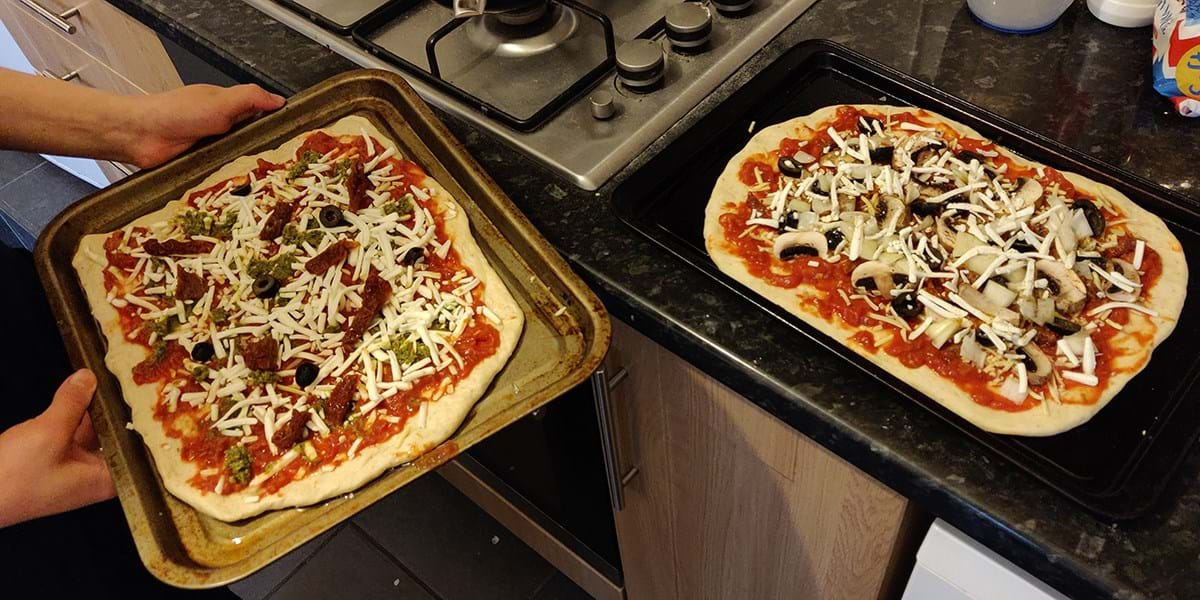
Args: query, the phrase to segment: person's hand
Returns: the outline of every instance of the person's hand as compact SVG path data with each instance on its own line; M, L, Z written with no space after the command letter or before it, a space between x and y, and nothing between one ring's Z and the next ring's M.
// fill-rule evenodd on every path
M165 162L191 147L201 138L226 132L235 125L260 113L278 109L284 105L285 98L272 94L253 84L240 85L228 88L198 83L162 93L139 97L128 97L131 104L128 114L128 161L142 168L152 167Z
M40 415L0 433L0 499L0 527L39 517L66 511L111 498L116 495L110 474L98 449L95 435L87 410L96 387L95 375L85 369L76 372L59 387L50 406Z

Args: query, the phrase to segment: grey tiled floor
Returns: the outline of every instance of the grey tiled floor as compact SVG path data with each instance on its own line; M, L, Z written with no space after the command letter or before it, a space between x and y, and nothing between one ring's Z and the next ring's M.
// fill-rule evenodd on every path
M302 600L332 598L397 598L455 600L479 599L572 600L589 598L586 593L437 475L428 475L404 487L347 523L315 539L229 589L245 600ZM37 234L62 209L96 189L35 155L0 151L0 244L32 248Z
M58 212L82 197L96 191L94 187L47 162L39 156L0 150L0 213L4 213L0 225L0 241L10 245L17 245L31 249L38 234Z

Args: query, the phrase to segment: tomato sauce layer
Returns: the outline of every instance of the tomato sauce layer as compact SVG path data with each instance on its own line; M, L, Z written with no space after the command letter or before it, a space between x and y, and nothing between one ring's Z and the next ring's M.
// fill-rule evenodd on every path
M295 446L297 457L281 467L275 467L282 453L272 454L262 424L249 426L256 440L246 445L254 474L274 472L260 485L269 494L321 468L335 466L347 460L350 448L355 445L359 453L400 433L411 418L416 417L423 402L432 401L427 410L473 372L479 363L497 352L500 342L500 330L482 318L474 318L452 345L462 360L456 375L445 372L415 380L413 387L383 400L387 419L374 412L353 418L343 425L331 426L329 435L312 435L304 443L311 444L312 455ZM125 340L146 349L146 357L133 368L133 380L140 385L156 384L160 394L153 413L169 436L181 440L183 460L196 464L200 472L189 483L204 491L213 491L222 475L226 450L239 443L239 438L219 434L207 421L211 407L168 402L163 393L164 385L173 381L183 393L203 391L185 365L190 356L178 342L151 343L150 323L139 316L141 308L131 303L116 309ZM325 154L332 150L354 146L365 156L365 142L360 136L347 143L320 132L309 135L296 152L297 160L307 151ZM127 274L137 266L139 259L119 249L126 237L119 230L110 235L104 246L109 265ZM440 273L447 282L455 272L466 270L454 244L442 257L429 251L423 269ZM402 174L405 187L425 185L427 177L419 165L404 159L389 156L380 163L392 167L391 175ZM193 208L202 197L249 182L247 175L239 175L192 192L186 199ZM104 273L105 291L117 298L129 292L125 287L136 284L106 269ZM288 165L259 160L253 172L256 179ZM225 479L221 494L230 494L247 486ZM449 239L445 221L436 219L436 239ZM481 306L485 287L481 284L470 292L477 304ZM279 377L276 386L295 386L294 376ZM301 359L295 358L281 366L280 370L294 369ZM215 296L218 300L229 286L217 283ZM342 282L354 284L352 272L343 271ZM393 377L390 367L384 366L385 381ZM349 318L352 310L343 306L342 315ZM146 228L135 228L134 233L145 234ZM127 245L137 247L131 235ZM429 201L415 201L421 207Z
M728 250L741 259L750 275L777 288L794 289L804 286L815 288L819 294L798 296L796 300L826 320L864 329L850 336L849 341L868 353L884 352L912 370L927 367L965 392L978 404L1005 412L1021 412L1039 405L1039 401L1031 395L1019 404L1007 399L989 386L992 377L961 358L958 344L947 344L939 349L924 335L910 341L893 325L887 325L867 316L874 311L865 301L846 299L862 293L849 281L856 262L843 258L831 263L813 256L800 256L784 262L773 255L772 243L743 233L752 214L779 185L779 174L775 163L780 155L791 156L799 150L818 157L833 143L827 130L843 131L855 129L861 116L887 120L886 116L845 106L839 107L832 119L814 128L811 139L803 140L786 136L772 152L748 157L739 168L738 179L752 189L744 202L729 202L719 220ZM1096 403L1111 376L1118 351L1112 341L1119 330L1107 325L1091 334L1097 349L1095 374L1100 382L1095 388L1064 379L1062 388L1083 397L1068 401L1084 404ZM949 143L962 150L996 152L995 143L962 136L944 124L921 119L932 115L918 110L918 114L891 114L890 122L906 122L936 129ZM1059 172L1047 166L1040 175L1036 169L1020 166L1004 155L990 158L998 166L1007 164L1006 177L1036 177L1045 185L1055 185L1070 199L1086 198ZM1144 252L1141 280L1145 289L1151 289L1163 270L1160 256L1147 246ZM1107 258L1121 258L1132 263L1134 248L1133 237L1126 235L1118 238L1116 248L1104 253ZM1114 311L1107 319L1121 326L1129 321L1128 311ZM1050 393L1046 384L1028 387L1045 397ZM1057 354L1054 341L1040 347L1050 356ZM1124 215L1108 209L1105 216L1113 222ZM1104 303L1092 297L1084 312ZM880 332L878 346L876 337L867 327ZM883 302L876 296L872 302Z

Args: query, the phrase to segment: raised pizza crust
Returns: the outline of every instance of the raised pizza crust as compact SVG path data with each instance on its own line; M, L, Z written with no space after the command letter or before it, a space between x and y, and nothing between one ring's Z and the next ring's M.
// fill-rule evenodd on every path
M1072 389L1063 389L1063 403L1041 402L1039 406L1023 412L1000 411L978 404L952 382L927 368L910 369L885 352L870 352L848 339L860 330L839 321L828 321L798 301L798 297L818 295L814 287L802 286L792 289L773 286L752 275L741 258L728 250L718 217L729 210L726 205L744 202L748 191L737 175L744 161L777 150L784 137L807 139L816 133L813 128L834 118L838 106L833 106L763 129L750 140L745 148L731 159L718 180L706 208L704 235L708 252L720 270L824 333L980 428L995 433L1034 436L1048 436L1071 429L1091 419L1148 363L1153 349L1173 332L1185 299L1188 271L1181 245L1162 220L1135 204L1118 190L1072 173L1062 173L1074 186L1087 195L1100 197L1116 206L1130 219L1124 226L1158 253L1162 261L1162 274L1152 288L1144 292L1139 302L1159 313L1155 318L1130 310L1129 321L1110 343L1122 353L1113 363L1114 374L1109 377L1097 401L1092 404L1071 403ZM966 137L987 139L965 125L925 111L919 117L926 122L945 124ZM861 110L882 114L917 113L916 109L879 105L852 105ZM1020 164L1039 165L997 145L996 150ZM889 333L873 332L877 347L891 339ZM1139 339L1151 339L1153 343L1143 344Z
M480 361L466 377L456 383L453 391L429 403L425 427L420 427L415 417L408 420L402 431L386 441L363 448L329 472L316 471L269 494L253 486L225 495L198 490L187 482L199 471L197 465L181 459L181 440L168 436L152 414L159 397L158 384L138 385L132 379L133 368L148 356L147 348L125 341L117 311L107 302L102 265L91 257L104 256L105 234L86 235L72 261L96 318L108 341L107 366L118 379L130 410L133 429L142 436L167 490L201 512L223 521L241 520L269 510L310 505L359 488L391 468L409 462L450 438L511 356L523 330L524 314L473 239L465 210L428 174L425 181L436 203L435 218L445 219L446 230L463 263L483 284L483 301L499 318L499 345L494 355ZM293 158L309 131L276 149L233 161L158 211L143 216L132 222L136 226L168 220L187 209L186 199L192 192L252 171L259 158L280 164ZM320 131L332 136L359 135L364 131L387 146L396 146L365 118L349 116Z

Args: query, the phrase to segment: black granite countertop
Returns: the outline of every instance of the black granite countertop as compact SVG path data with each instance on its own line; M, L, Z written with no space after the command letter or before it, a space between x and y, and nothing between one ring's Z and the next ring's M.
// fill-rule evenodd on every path
M997 34L975 25L961 0L821 0L599 193L584 192L458 120L447 117L448 124L532 221L604 298L612 313L723 381L787 423L1061 591L1075 597L1191 597L1200 593L1200 449L1191 453L1153 512L1134 521L1108 522L1088 515L1067 499L982 448L934 416L896 397L884 386L797 333L777 327L773 319L632 232L614 216L607 202L615 183L794 43L813 38L829 38L1055 139L1180 192L1200 202L1200 174L1195 153L1200 146L1200 122L1178 118L1148 84L1150 31L1114 29L1095 20L1080 1L1048 32L1026 37ZM298 91L354 65L236 0L110 0L114 4L238 79L256 81L284 92Z

